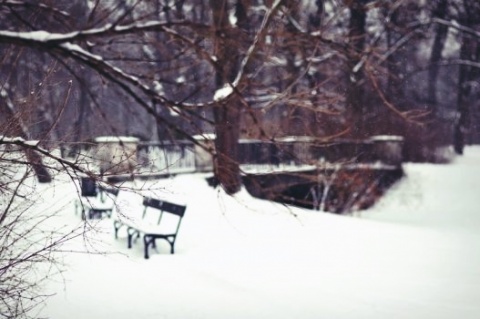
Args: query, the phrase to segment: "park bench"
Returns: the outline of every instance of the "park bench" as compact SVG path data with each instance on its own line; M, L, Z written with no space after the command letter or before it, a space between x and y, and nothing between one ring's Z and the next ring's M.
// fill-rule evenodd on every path
M97 218L101 218L105 215L110 217L114 206L115 198L118 194L119 190L116 188L104 185L99 185L95 179L90 177L80 177L80 198L75 201L75 211L77 214L80 209L82 220Z
M114 223L115 238L118 238L118 230L125 225L127 233L128 248L132 248L133 242L142 236L144 247L144 255L145 259L149 259L149 247L156 248L156 240L159 239L165 240L170 246L170 253L174 254L175 243L181 223L183 217L187 206L177 204L143 195L142 205L139 206L135 196L131 196L127 203L124 198L116 206L117 210L116 219Z

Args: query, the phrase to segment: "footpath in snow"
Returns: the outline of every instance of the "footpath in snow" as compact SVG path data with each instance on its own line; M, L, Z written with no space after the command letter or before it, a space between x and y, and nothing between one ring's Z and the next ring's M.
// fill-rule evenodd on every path
M125 239L114 240L112 220L103 220L94 226L102 231L92 235L94 248L110 254L77 254L65 253L63 257L67 267L62 279L51 283L47 290L57 294L48 301L43 313L50 318L138 318L209 318L383 318L480 318L480 167L480 147L470 147L464 156L447 165L405 164L406 176L372 209L350 216L341 216L287 207L253 198L244 191L232 198L207 186L202 175L190 175L162 181L150 186L183 198L188 205L174 255L167 254L167 250L152 253L151 259L144 261L141 244L128 251ZM79 217L73 214L73 204L64 208L60 221L72 225L80 224ZM56 189L55 198L74 197L63 184ZM69 249L83 249L86 241L80 239L69 244Z

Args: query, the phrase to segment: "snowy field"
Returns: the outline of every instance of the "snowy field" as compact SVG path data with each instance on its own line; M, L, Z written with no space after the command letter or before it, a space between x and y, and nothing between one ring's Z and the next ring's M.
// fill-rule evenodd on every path
M207 186L202 175L187 175L148 186L187 202L188 207L179 235L174 256L164 247L158 252L153 251L150 260L144 260L140 242L128 251L125 238L114 240L111 219L95 222L96 229L104 230L91 235L93 240L86 241L81 238L70 243L68 249L74 250L91 249L100 254L65 253L63 257L68 270L48 286L46 291L57 293L47 303L42 314L51 318L123 319L220 318L431 318L480 318L480 147L472 147L450 165L405 164L406 176L373 209L350 216L340 216L292 208L252 198L244 191L233 198ZM45 191L45 205L54 202L57 207L62 207L61 216L53 221L72 227L80 223L79 215L75 216L72 201L75 195L72 183L57 181L56 186Z

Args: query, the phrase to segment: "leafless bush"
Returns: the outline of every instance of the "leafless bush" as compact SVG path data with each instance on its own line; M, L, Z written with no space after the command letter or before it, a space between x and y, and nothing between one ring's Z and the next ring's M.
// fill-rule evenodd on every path
M76 164L67 162L58 158L55 151L50 151L49 156L40 156L42 149L21 139L11 139L1 136L0 141L0 298L0 318L36 318L44 302L50 296L45 290L44 284L57 275L62 272L63 266L60 252L67 250L66 244L75 238L81 236L88 240L88 225L84 224L69 226L64 224L60 216L61 211L71 206L70 199L64 196L56 196L64 193L66 186L72 192L76 192L75 185L71 180L75 171ZM38 157L42 159L42 168L52 176L54 183L40 183L25 151L35 152ZM62 190L56 189L59 185Z
M59 247L63 240L54 233L43 229L42 224L49 218L49 214L32 210L36 196L34 179L32 181L32 170L18 163L24 161L24 157L20 156L19 150L13 150L9 146L8 153L5 146L0 154L0 208L0 293L2 297L0 303L0 318L28 318L34 314L33 310L44 301L45 295L41 288L41 284L55 269L55 264L52 252ZM12 154L16 156L8 156Z

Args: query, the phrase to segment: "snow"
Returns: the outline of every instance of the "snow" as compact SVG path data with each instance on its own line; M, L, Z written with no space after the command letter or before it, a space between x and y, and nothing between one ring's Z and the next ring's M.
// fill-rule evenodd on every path
M15 39L38 42L44 43L51 42L62 42L66 43L69 41L74 41L78 36L101 35L112 30L118 33L126 32L136 30L148 29L162 26L165 24L159 21L154 20L141 23L136 23L125 25L113 25L108 23L101 27L79 31L76 31L68 33L53 33L41 30L39 31L17 32L4 30L0 31L0 38ZM70 43L68 46L72 47L76 45ZM77 50L74 47L73 50Z
M138 138L127 136L100 136L102 137L97 137L95 138L95 142L102 143L120 143L118 142L127 143L136 143L140 140Z
M203 134L195 135L192 137L196 140L215 140L216 136L215 134L211 133L205 133Z
M153 89L157 94L161 95L165 95L164 87L163 86L160 82L156 80L156 81L153 82Z
M433 227L444 230L466 232L464 231L475 232L480 230L480 219L476 215L480 206L480 201L475 199L480 193L480 148L467 148L465 157L456 157L452 165L416 164L407 163L403 166L409 178L397 185L390 191L390 195L382 199L366 216L378 220L412 225ZM383 213L388 206L389 214ZM471 198L471 202L465 201L464 198ZM431 187L435 191L429 191ZM389 208L394 206L394 210Z
M228 84L226 84L221 88L215 91L213 99L218 102L225 99L233 93L233 89L232 85Z
M80 56L90 58L97 61L103 61L103 60L102 56L93 54L85 50L77 44L73 44L69 42L64 42L66 43L61 43L59 46L69 51L78 53Z
M377 135L369 138L369 140L374 141L394 141L401 142L405 139L401 136L391 135Z
M186 77L183 75L179 76L176 80L176 83L181 84L186 83Z
M271 164L242 164L241 168L243 172L251 174L260 174L284 172L292 172L297 173L315 170L340 170L338 169L351 170L365 169L372 170L396 170L398 167L380 162L368 163L355 163L349 164L339 163L319 162L314 165L304 164L296 164L293 160L292 163L275 165Z
M112 221L108 219L91 222L100 232L92 234L96 250L112 252L108 254L64 254L63 258L68 267L62 278L50 284L45 290L58 293L46 304L43 315L53 318L273 318L480 318L480 312L480 213L479 191L480 187L480 147L471 147L450 165L405 164L406 176L373 209L350 216L341 216L293 208L253 198L243 190L232 198L222 191L208 187L202 174L191 174L153 182L137 182L123 186L184 198L188 205L177 243L175 255L169 255L167 247L159 245L158 252L152 251L150 260L144 260L140 242L128 251L125 238L113 239ZM73 186L57 185L54 200L74 197ZM62 221L75 225L79 223L79 217L74 215L73 207L65 209ZM69 243L71 250L82 249L84 241L80 238Z
M2 135L0 135L0 142L11 143L23 143L27 141L21 137L9 137Z
M74 37L78 35L78 32L73 32L65 34L52 33L45 31L38 31L20 32L16 32L12 31L2 30L0 33L0 37L15 39L28 40L39 42L58 41L63 41Z

